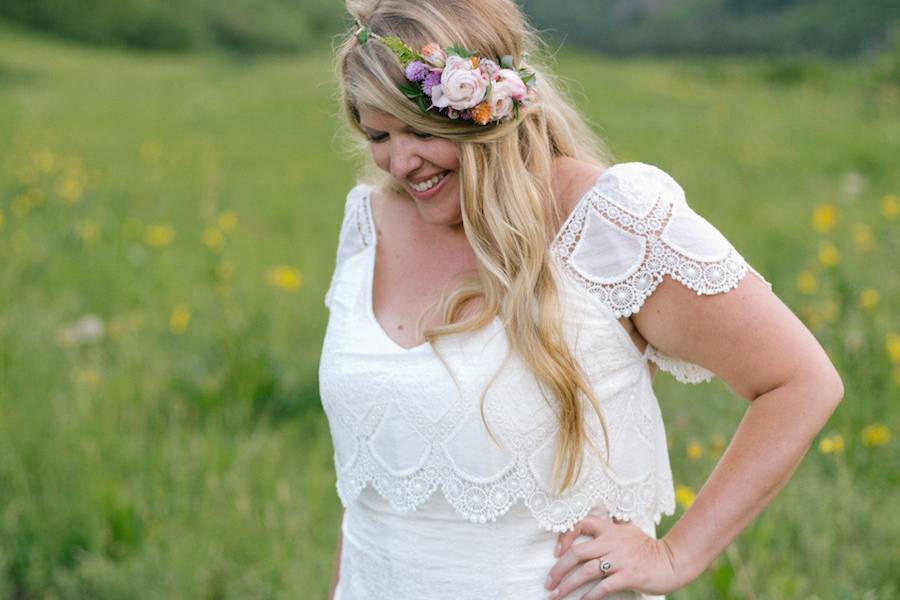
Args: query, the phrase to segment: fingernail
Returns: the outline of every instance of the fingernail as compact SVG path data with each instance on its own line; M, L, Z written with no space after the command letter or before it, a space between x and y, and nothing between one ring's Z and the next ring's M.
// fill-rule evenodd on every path
M561 542L557 542L554 551L554 556L558 557L561 549Z

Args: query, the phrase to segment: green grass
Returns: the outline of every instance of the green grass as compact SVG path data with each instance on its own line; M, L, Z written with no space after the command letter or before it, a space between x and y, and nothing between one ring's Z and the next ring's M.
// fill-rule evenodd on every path
M353 165L336 157L334 90L327 56L233 62L218 56L133 55L42 40L3 30L0 38L0 598L324 598L331 579L340 510L334 487L331 444L317 394L317 360L327 315L321 300L330 277L344 196L355 180ZM900 218L881 213L881 198L900 193L900 91L878 83L867 66L825 65L789 71L765 62L628 60L562 54L559 71L572 79L575 99L602 131L618 158L658 164L682 182L692 206L716 225L811 327L840 368L848 393L822 436L843 435L844 452L823 455L815 446L783 492L703 576L671 598L894 598L900 591L896 542L900 529L897 446L900 368L885 349L899 328L897 264ZM655 383L668 427L676 482L698 490L714 464L713 439L729 439L747 405L721 383L684 387L662 374ZM104 323L98 338L65 342L66 328L88 314ZM837 206L837 222L827 233L812 230L811 213L821 204ZM872 422L885 425L895 436L885 445L863 446L860 431ZM839 264L827 268L816 261L820 245L828 240L840 251ZM875 248L866 251L853 239L855 224L868 226ZM867 311L858 306L863 288L877 289L880 301ZM817 290L803 294L795 283L802 270L817 280ZM269 282L276 265L286 265L280 287ZM235 215L237 225L222 232L221 215ZM685 447L694 440L703 453L688 459ZM661 536L678 516L663 520Z

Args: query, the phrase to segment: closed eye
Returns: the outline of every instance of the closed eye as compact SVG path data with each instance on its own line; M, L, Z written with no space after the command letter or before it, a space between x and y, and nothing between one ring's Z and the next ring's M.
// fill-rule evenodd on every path
M383 141L388 138L388 133L381 133L379 134L367 134L366 137L367 141L374 143L378 143ZM414 131L411 133L420 139L430 139L434 137L432 134Z

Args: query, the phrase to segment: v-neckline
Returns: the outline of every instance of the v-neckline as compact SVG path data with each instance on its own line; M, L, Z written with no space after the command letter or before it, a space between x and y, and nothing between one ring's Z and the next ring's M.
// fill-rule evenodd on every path
M375 314L374 307L374 280L377 252L377 233L372 206L372 187L370 183L366 187L363 203L368 223L371 228L372 236L372 243L370 249L371 256L368 262L366 289L365 306L368 317L381 337L396 350L403 353L412 353L431 349L431 343L427 340L416 345L408 347L402 345L389 335ZM585 203L599 185L608 172L617 165L613 165L604 169L574 205L553 238L548 247L552 251L568 228L582 204ZM495 316L490 325L495 326L500 320L500 316Z

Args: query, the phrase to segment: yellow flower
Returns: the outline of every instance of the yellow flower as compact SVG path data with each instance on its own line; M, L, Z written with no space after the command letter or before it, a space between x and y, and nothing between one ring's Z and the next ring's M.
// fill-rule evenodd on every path
M871 250L873 246L873 239L871 229L867 224L858 223L853 226L853 235L855 243L860 250L865 251Z
M232 211L227 211L218 216L217 224L223 233L227 233L233 230L236 226L238 222L237 215Z
M191 314L189 307L184 304L178 304L173 309L170 316L169 325L171 331L175 334L182 334L187 328L190 322Z
M269 285L287 291L293 291L300 287L302 280L302 275L298 270L286 265L279 265L269 269L266 275L266 279Z
M900 215L900 197L893 195L886 195L881 200L881 211L884 217L889 219L893 219Z
M869 447L884 445L890 440L891 435L889 430L886 426L877 423L865 427L862 432L862 442L864 446Z
M203 234L203 241L205 245L211 249L216 250L222 246L224 239L221 231L216 227L207 227Z
M835 434L833 435L824 437L820 440L819 447L819 451L824 454L834 454L843 452L844 446L843 437L839 434Z
M703 449L700 443L694 440L689 442L687 449L687 454L688 458L692 460L696 460L702 457L703 453Z
M717 434L713 437L710 447L710 452L713 457L719 457L723 452L725 448L725 439L721 435Z
M158 247L167 246L173 242L175 235L174 229L169 224L156 224L148 227L145 232L145 241L149 246Z
M896 333L889 333L886 338L885 347L892 363L896 364L900 364L900 336Z
M162 149L161 144L158 140L147 140L140 146L140 155L143 160L148 163L156 163L160 158Z
M821 264L825 267L833 267L840 261L840 254L837 248L831 242L826 242L820 245L818 256Z
M797 281L797 285L801 292L807 294L811 294L815 292L817 288L817 280L813 272L807 270L798 274Z
M819 204L813 212L812 222L816 231L820 233L825 233L832 229L837 219L837 209L835 205L831 204Z
M219 279L223 281L229 281L233 274L234 268L233 264L227 261L223 261L216 265L215 270L216 275Z
M88 219L82 221L78 226L78 234L85 243L91 244L97 241L99 237L99 227L95 221Z
M56 190L58 195L64 200L70 204L75 204L81 199L84 189L84 180L76 177L65 177L58 182Z
M683 510L687 510L691 506L695 499L696 495L694 491L690 487L679 484L676 488L675 494L678 505L681 506Z
M880 295L878 291L872 288L864 288L860 294L860 301L859 299L860 308L864 310L872 310L877 306L880 300Z
M94 368L86 368L88 369L79 370L74 373L73 378L76 384L88 387L94 387L100 383L100 374L98 370Z
M35 167L40 171L47 173L52 172L56 167L58 163L57 156L51 151L41 151L32 156L32 160Z

